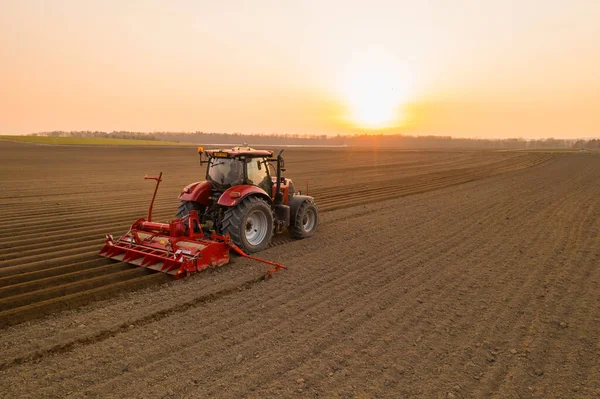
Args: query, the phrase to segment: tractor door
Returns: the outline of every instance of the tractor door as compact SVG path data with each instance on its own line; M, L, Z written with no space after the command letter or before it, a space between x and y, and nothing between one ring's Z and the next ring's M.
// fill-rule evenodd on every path
M262 189L267 193L271 193L271 179L269 175L267 165L264 159L260 158L246 158L246 163L247 183L258 186Z

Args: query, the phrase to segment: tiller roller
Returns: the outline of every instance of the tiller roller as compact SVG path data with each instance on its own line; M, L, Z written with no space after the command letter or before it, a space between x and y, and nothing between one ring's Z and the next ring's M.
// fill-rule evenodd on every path
M157 191L162 178L162 172L156 177L145 176L145 179L156 180L156 185L151 203L148 210L147 219L141 218L136 221L125 235L115 241L112 235L107 234L106 241L99 255L112 259L166 273L178 278L212 267L216 267L228 263L230 258L229 253L230 249L242 256L273 266L266 274L265 279L272 273L287 268L280 264L248 255L243 251L230 239L229 235L218 235L213 230L209 237L204 232L196 210L192 210L187 216L181 219L176 219L168 223L160 223L152 222L152 210Z

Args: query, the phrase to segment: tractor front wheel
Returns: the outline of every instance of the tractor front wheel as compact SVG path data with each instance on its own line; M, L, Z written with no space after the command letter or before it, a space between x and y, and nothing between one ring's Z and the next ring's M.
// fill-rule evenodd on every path
M256 197L250 197L245 199L235 207L229 208L225 211L221 224L222 234L229 234L235 244L247 253L252 253L260 251L266 248L270 242L273 235L273 217L271 207L263 199Z
M290 232L293 238L307 238L314 235L318 226L318 207L311 201L306 199L299 207L290 227Z

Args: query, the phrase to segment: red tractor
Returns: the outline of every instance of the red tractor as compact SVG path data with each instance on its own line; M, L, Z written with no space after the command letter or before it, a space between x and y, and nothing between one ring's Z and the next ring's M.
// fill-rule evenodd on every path
M244 145L225 150L205 150L199 147L200 165L207 163L206 180L193 183L185 187L180 195L181 203L178 210L177 217L183 220L192 210L196 210L203 230L207 232L214 231L221 236L229 235L234 243L248 253L254 253L265 249L270 242L274 233L281 233L288 230L293 238L304 238L312 236L317 231L318 221L318 210L313 198L295 191L294 185L290 179L282 177L281 173L285 171L281 150L275 159L271 150L257 150Z
M252 149L246 146L223 150L208 150L198 149L201 164L207 163L206 181L197 182L186 186L180 196L181 202L176 218L166 223L152 222L152 210L157 191L162 178L162 172L156 177L146 175L145 179L155 180L156 184L147 217L136 220L125 235L116 240L109 233L99 255L118 261L167 273L178 278L212 267L220 266L229 262L229 251L233 250L242 256L274 266L265 276L287 268L281 264L247 255L266 248L274 234L288 230L294 238L311 237L318 227L318 211L313 198L295 191L292 181L281 176L284 170L283 149L275 159L272 151Z

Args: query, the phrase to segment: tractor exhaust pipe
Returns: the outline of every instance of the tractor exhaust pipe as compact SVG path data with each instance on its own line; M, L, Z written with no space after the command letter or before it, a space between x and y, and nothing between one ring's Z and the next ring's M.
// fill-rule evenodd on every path
M280 190L281 182L281 172L283 157L282 159L282 154L284 151L284 149L281 149L277 156L277 176L276 189L275 202L274 200L275 205L281 205L283 202L283 196Z

